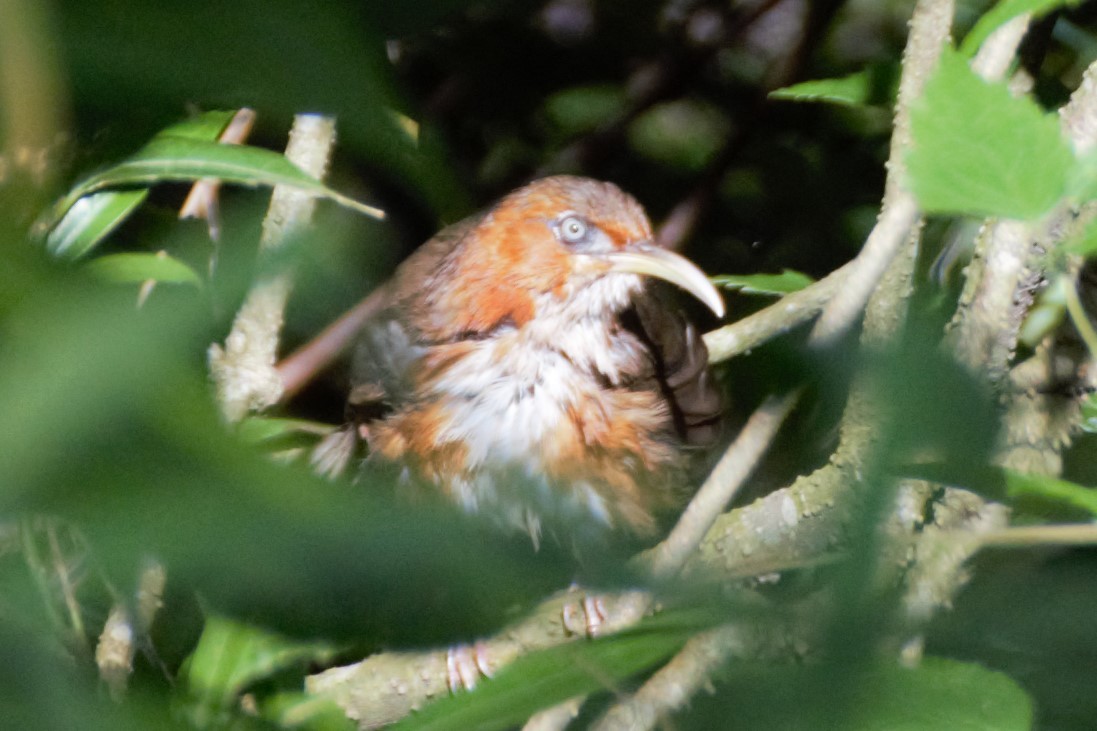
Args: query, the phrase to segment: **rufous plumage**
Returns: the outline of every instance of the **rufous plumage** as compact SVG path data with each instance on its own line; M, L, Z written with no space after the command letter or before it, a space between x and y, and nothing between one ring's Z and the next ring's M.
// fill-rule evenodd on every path
M649 220L639 203L613 184L571 176L553 176L536 181L509 194L483 214L444 229L405 261L388 286L387 306L366 324L354 355L349 410L374 462L401 465L404 479L434 486L468 510L490 513L537 536L545 518L568 525L606 526L648 536L655 528L657 514L682 498L689 448L712 440L717 428L721 400L709 373L704 342L651 279L667 280L697 297L719 316L723 314L722 298L699 269L683 257L655 245Z

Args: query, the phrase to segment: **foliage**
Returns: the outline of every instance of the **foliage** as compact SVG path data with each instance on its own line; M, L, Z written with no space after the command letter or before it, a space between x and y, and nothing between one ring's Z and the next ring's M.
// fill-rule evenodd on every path
M871 228L880 193L890 110L909 8L901 3L713 3L576 1L394 4L328 3L324 9L280 0L190 3L187 12L153 0L56 2L50 12L24 0L0 10L0 80L29 79L50 98L0 83L0 343L0 688L0 717L22 728L346 728L341 711L302 692L305 675L385 649L422 650L492 635L574 580L607 591L639 583L628 546L540 547L433 500L408 501L386 473L330 482L313 476L301 455L342 420L342 375L337 365L285 407L230 428L218 416L204 354L221 340L251 281L278 267L296 276L283 345L288 352L365 295L412 245L532 175L563 170L613 179L642 199L656 221L689 222L667 233L734 295L735 318L812 285L855 254ZM508 728L551 703L594 692L581 724L663 666L690 639L733 618L769 635L824 591L834 601L809 622L818 650L801 668L783 657L725 663L714 675L716 693L674 719L677 728L1080 729L1091 723L1097 654L1092 548L1011 562L979 557L973 585L947 617L918 628L930 653L916 670L895 665L900 596L877 575L891 477L934 464L950 484L990 493L1031 523L1095 513L1093 438L1079 438L1060 478L1012 471L983 484L1002 420L984 386L937 349L956 297L919 272L910 326L898 348L861 357L850 350L803 354L798 331L721 367L740 418L781 378L809 386L809 400L752 481L747 497L757 497L827 462L840 405L856 376L871 377L883 417L868 479L875 490L845 532L844 549L729 586L701 571L673 587L654 586L667 610L623 633L529 653L467 693L443 699L400 721L399 728ZM929 214L1041 221L1094 199L1095 157L1071 149L1052 110L1078 84L1094 13L1069 2L1009 1L966 5L969 34L943 57L914 110L908 184ZM151 556L167 567L168 587L152 625L141 630L128 691L109 700L97 676L94 647L112 606L139 613L141 570ZM996 27L1023 11L1042 15L1043 63L1027 58L1039 94L1020 97L971 73L967 60ZM318 220L277 262L256 253L265 195L272 185L291 185L324 199ZM340 140L329 185L315 182L278 153L292 113L317 110L337 116ZM1057 253L1047 267L1054 279L1020 331L1030 350L1070 322L1085 335L1087 297L1064 278L1074 263ZM174 220L190 182L221 179L222 240L211 243L204 224ZM257 108L260 122L247 145L215 142L236 107ZM1045 616L1028 586L1046 587L1059 622L1026 636ZM1085 259L1097 250L1091 225L1067 248ZM941 226L930 223L924 242L932 252L945 246ZM60 139L35 139L35 128L64 132ZM1092 401L1078 424L1095 431ZM12 38L23 38L31 53L12 54Z

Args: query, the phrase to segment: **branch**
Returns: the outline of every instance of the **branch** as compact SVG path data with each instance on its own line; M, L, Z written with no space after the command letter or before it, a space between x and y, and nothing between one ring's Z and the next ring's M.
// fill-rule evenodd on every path
M1060 119L1063 130L1068 135L1079 155L1088 152L1097 142L1097 61L1086 69L1080 86L1072 95L1068 103L1060 109Z
M135 596L132 602L116 602L109 614L96 646L95 658L101 679L105 682L113 700L120 700L127 686L137 645L147 642L148 633L159 610L162 606L166 575L164 567L157 562L151 562L141 571Z
M984 534L980 540L980 546L986 548L1030 548L1034 546L1088 546L1097 545L1097 524L1084 524L1011 527Z
M913 197L905 187L905 154L911 145L910 108L921 93L945 44L949 41L954 6L952 0L924 0L916 6L911 22L911 31L904 55L888 162L882 209L877 223L857 258L852 263L852 269L845 284L825 307L810 336L813 344L825 346L834 342L853 326L874 292L886 296L877 285L916 227L920 217ZM910 241L910 249L914 248L915 241Z
M224 346L212 345L209 351L210 370L217 387L219 402L228 421L239 421L250 411L260 410L277 402L282 392L282 382L274 366L285 306L292 285L288 273L280 273L256 283L238 312ZM334 143L334 119L316 115L296 115L286 152L287 159L318 180L324 176ZM263 226L260 244L261 251L269 252L283 245L293 234L302 230L310 223L316 200L307 193L290 187L276 186Z
M709 351L709 363L718 363L749 351L776 337L783 335L818 315L824 306L845 283L853 270L852 262L836 270L824 278L799 291L786 295L772 305L728 325L705 334L704 339Z
M677 573L695 551L720 514L727 508L740 488L756 467L775 437L779 428L799 398L797 392L780 397L769 396L757 409L690 502L667 537L642 557L652 575L658 578L666 578Z

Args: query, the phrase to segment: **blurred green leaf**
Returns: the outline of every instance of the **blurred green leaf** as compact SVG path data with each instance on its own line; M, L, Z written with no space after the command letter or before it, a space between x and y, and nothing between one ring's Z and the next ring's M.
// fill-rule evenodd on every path
M79 258L95 247L133 213L148 196L148 188L129 190L105 191L89 195L76 200L49 232L46 240L47 248L52 255L72 259Z
M216 142L172 135L156 136L143 148L122 163L90 177L79 184L55 205L44 225L50 228L67 213L78 200L85 196L108 188L136 185L147 185L168 181L193 181L209 178L250 186L265 185L288 185L318 196L328 198L343 206L372 217L383 218L383 211L356 201L329 188L299 169L280 154L264 149L241 145L223 145Z
M565 135L576 135L595 129L619 113L625 102L624 89L619 85L599 84L562 90L552 95L545 101L545 111L549 118Z
M159 133L156 137L178 137L197 140L216 141L236 114L236 110L209 110L184 119L169 126Z
M899 66L894 63L877 63L844 77L803 82L769 92L769 97L775 99L802 102L824 102L853 107L872 106L891 107L894 103L897 89Z
M683 719L687 728L713 728L716 719L723 719L718 726L729 730L780 729L784 731L943 731L1027 731L1032 728L1033 704L1023 689L1008 676L974 664L937 657L924 657L916 668L877 663L863 670L837 665L802 668L734 664L728 671L726 684L717 685L720 693L710 699L700 696L693 702L697 708Z
M1085 154L1078 159L1072 171L1068 184L1068 194L1080 203L1085 203L1097 198L1097 151L1092 151ZM1087 249L1093 245L1092 240L1096 235L1093 230L1097 224L1090 222L1081 234L1081 240L1071 245L1071 250L1082 249L1078 252L1084 254L1092 253Z
M438 142L414 145L387 112L391 107L407 111L404 94L396 88L385 50L385 38L372 21L370 3L329 2L322 11L293 0L191 0L187 14L160 0L59 0L59 35L76 104L94 114L96 123L106 127L124 118L111 135L124 154L143 142L188 104L218 107L248 106L259 111L261 123L287 128L293 114L314 110L338 118L341 151L367 161L424 195L437 210L447 210L456 217L468 213L467 191L460 185ZM417 18L431 12L418 4L413 12Z
M973 57L983 43L994 31L1013 18L1024 13L1030 13L1037 18L1062 7L1074 7L1080 4L1082 0L1001 0L993 8L982 16L967 34L960 48L960 52L965 56Z
M1065 305L1052 303L1038 303L1031 308L1026 315L1018 335L1018 339L1025 347L1034 348L1046 337L1054 332L1063 321L1067 311Z
M439 700L388 728L398 731L441 731L445 729L476 729L480 731L517 727L533 713L576 696L613 688L630 677L656 666L677 651L698 627L689 623L676 627L664 621L654 621L618 634L588 642L575 642L522 656L493 677L480 682L474 692L450 696Z
M1063 250L1068 253L1077 254L1086 258L1091 258L1097 254L1097 220L1091 220L1085 226L1081 232L1075 237L1067 241L1063 246ZM1079 167L1084 167L1087 163L1084 160L1080 162Z
M335 654L335 649L326 643L293 641L243 623L212 614L207 619L198 645L183 667L182 678L187 698L187 715L199 728L227 720L238 703L240 694L259 681L291 668L304 669L309 663L329 663Z
M48 249L53 255L70 259L78 258L89 252L133 213L148 196L148 188L144 187L139 189L115 191L103 191L79 198L49 230L46 240ZM179 137L198 140L215 141L236 112L233 111L209 111L177 123L160 132L157 137ZM50 223L45 221L42 226L49 227Z
M246 443L258 443L283 437L296 433L305 433L317 436L322 436L328 434L335 428L333 425L301 419L261 416L255 415L246 418L240 423L237 429L237 434Z
M1097 433L1097 395L1092 394L1082 402L1082 429L1088 433Z
M784 269L781 274L727 275L719 275L711 278L716 286L731 289L738 289L747 294L772 295L780 296L800 290L812 284L815 280L803 273L788 269Z
M631 146L646 157L683 170L697 171L703 168L721 149L730 131L730 123L726 115L713 105L693 100L686 99L656 105L635 119L628 128L628 139Z
M1035 497L1063 504L1084 510L1097 516L1097 489L1044 475L1022 473L1006 469L1006 485L1008 497L1015 499Z
M927 83L923 97L915 103L912 113L913 148L907 159L910 185L921 205L928 213L986 215L1017 219L1034 219L1047 212L1064 193L1074 157L1060 132L1057 116L1045 114L1031 99L1012 97L1004 84L990 84L974 74L960 54L950 50L942 54L938 68Z
M1052 333L1062 322L1067 313L1065 286L1072 286L1064 277L1058 277L1051 280L1039 294L1034 305L1030 308L1023 321L1018 336L1019 341L1029 348L1034 348L1048 335ZM1097 227L1093 227L1096 232Z
M162 252L157 253L125 252L101 257L89 262L86 268L93 275L109 281L121 283L139 283L150 280L163 283L189 284L202 287L202 279L189 265Z
M514 607L533 603L576 577L576 562L570 551L547 540L536 554L525 535L508 535L440 500L402 499L393 475L363 474L356 485L324 481L300 467L273 464L227 432L216 411L200 353L210 343L203 302L180 289L168 290L136 312L130 295L73 277L40 288L4 314L5 346L0 353L0 411L14 428L0 430L0 509L6 514L44 512L71 520L85 533L103 571L120 587L133 580L144 556L157 555L174 581L198 591L211 608L296 637L328 637L335 641L437 643L468 639L502 625ZM591 556L587 565L616 561L608 551Z
M974 664L927 656L916 668L884 667L866 674L861 686L866 692L856 705L855 720L849 727L850 731L936 731L942 729L963 729L973 731L1026 731L1032 727L1032 704L1024 690L1009 677Z
M358 727L333 700L319 697L302 692L283 692L261 699L261 715L285 729L304 728L310 731L355 731Z

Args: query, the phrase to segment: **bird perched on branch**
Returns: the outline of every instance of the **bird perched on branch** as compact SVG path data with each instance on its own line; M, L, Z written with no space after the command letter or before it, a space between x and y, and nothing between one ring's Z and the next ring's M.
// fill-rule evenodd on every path
M637 201L612 184L578 177L558 176L538 180L509 194L482 215L445 228L404 262L388 286L386 306L366 324L354 356L349 410L359 435L368 443L370 461L402 465L405 477L432 485L469 510L487 512L529 531L536 543L544 517L555 516L572 528L584 522L624 528L641 536L654 531L656 514L682 497L688 448L711 441L716 433L721 401L708 371L706 348L694 329L650 282L651 278L669 281L697 297L721 317L722 298L700 270L685 258L654 245L650 221Z

